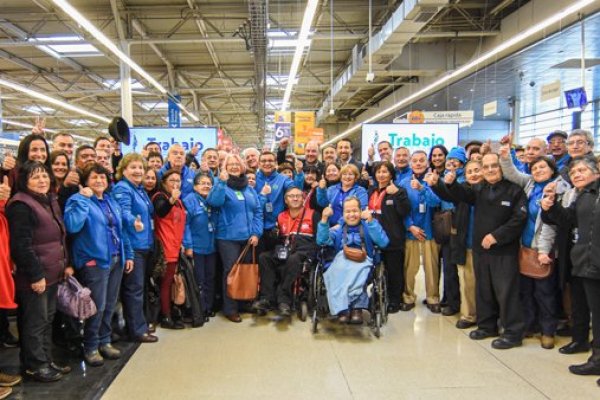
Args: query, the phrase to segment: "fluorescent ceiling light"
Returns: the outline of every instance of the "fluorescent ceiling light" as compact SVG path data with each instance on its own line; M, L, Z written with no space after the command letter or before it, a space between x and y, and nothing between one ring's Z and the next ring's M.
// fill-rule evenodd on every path
M58 6L80 26L88 32L105 47L107 48L121 60L127 64L141 76L149 82L163 94L167 94L167 90L157 81L140 66L128 56L124 53L106 36L88 20L76 9L65 0L52 0Z
M23 110L27 112L39 115L42 114L47 114L55 111L56 110L50 107L35 105L31 105L29 106L23 107Z
M0 86L2 86L17 91L42 101L73 112L82 115L86 116L98 121L106 123L110 123L110 119L65 102L28 88L22 85L0 78Z
M296 31L284 31L278 30L280 31L268 31L267 33L267 37L272 38L278 38L295 37L297 33Z
M114 79L110 79L112 80L107 80L102 84L106 87L112 90L116 90L121 88L121 84L120 80ZM141 90L145 89L145 86L140 82L136 80L132 80L130 85L132 90Z
M432 83L408 96L377 114L351 127L345 131L325 142L320 146L322 148L350 135L354 132L361 128L362 124L375 122L379 119L388 115L400 108L407 106L420 99L421 97L443 88L446 83L463 74L474 71L482 64L525 39L536 34L554 24L569 16L578 12L583 8L595 2L597 0L579 0L555 14L514 36L477 58L454 71L438 79Z
M67 121L68 123L79 126L88 125L96 125L96 123L95 122L84 119L72 119Z
M29 129L33 129L34 127L33 125L16 121L2 119L2 123L9 125L25 128ZM59 132L53 129L46 128L44 132L53 133L57 133Z
M271 49L286 48L291 47L295 48L300 45L300 40L298 39L273 39L269 40L269 48ZM311 43L311 40L306 40L304 43L304 47L309 47Z
M298 44L295 51L291 66L286 88L284 94L282 107L281 108L283 111L287 109L289 105L291 94L300 64L306 43L308 42L308 36L310 32L310 28L315 15L317 6L319 2L318 0L308 0L303 19L300 31L297 38Z
M193 114L187 110L187 108L181 103L177 103L178 108L184 112L189 116L196 122L199 122L199 118L194 114ZM186 121L188 119L184 116L182 116L181 119L183 121L185 117Z

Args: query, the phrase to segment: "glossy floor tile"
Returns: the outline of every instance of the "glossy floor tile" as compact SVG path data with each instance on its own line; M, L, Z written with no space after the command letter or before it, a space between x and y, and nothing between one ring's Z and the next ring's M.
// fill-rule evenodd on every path
M569 399L600 399L600 389L596 384L597 377L582 377L569 374L568 365L585 361L589 355L564 356L558 353L557 347L569 341L561 337L554 350L542 350L538 339L526 339L521 348L505 351L490 348L491 339L478 342L468 339L468 332L455 329L456 318L431 314L422 304L410 312L391 315L380 339L376 339L368 327L341 326L326 322L320 325L318 334L311 334L309 325L294 318L291 323L267 318L256 319L246 313L242 324L234 324L218 316L202 328L179 331L159 330L160 343L140 347L104 395L104 399L391 399Z

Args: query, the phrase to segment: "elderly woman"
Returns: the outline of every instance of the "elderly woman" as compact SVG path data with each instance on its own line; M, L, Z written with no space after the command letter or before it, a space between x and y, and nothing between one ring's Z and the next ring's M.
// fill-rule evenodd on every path
M339 323L363 324L362 310L368 308L368 296L364 289L375 254L374 245L384 248L388 245L389 239L382 227L374 218L370 210L361 211L361 204L358 198L351 196L343 202L343 219L340 223L340 229L330 229L329 218L335 214L331 207L327 207L323 211L321 220L318 225L317 236L317 244L329 246L335 250L336 256L324 275L324 280L327 291L327 296L331 314L337 315ZM344 251L345 246L363 250L366 254L362 261L354 261L347 258Z
M151 256L154 240L154 227L153 220L154 208L142 184L145 170L144 159L138 153L130 153L123 157L117 169L116 177L119 181L112 190L113 196L122 208L123 231L134 252L134 267L130 272L125 274L123 279L121 297L124 308L124 315L131 338L139 342L148 343L157 342L159 338L148 333L149 328L144 313L144 301L146 273Z
M343 206L345 199L351 196L355 196L359 200L361 209L367 208L368 202L368 195L366 190L358 184L360 177L360 173L357 167L352 164L348 164L340 170L341 179L340 183L334 185L328 188L325 179L321 179L317 192L317 202L322 207L330 206L333 210L333 214L329 221L331 226L337 225L343 214Z
M558 172L554 160L544 156L533 159L529 164L531 175L520 173L513 163L508 145L503 145L500 152L500 163L504 177L510 181L523 187L528 199L528 218L521 239L522 252L531 249L537 251L539 264L544 265L552 263L554 256L556 232L555 227L542 223L540 203L543 197L544 189L550 182L554 181L554 186L560 186L559 193L568 190L569 186L562 178L558 178ZM554 337L558 322L558 312L559 306L557 302L558 282L558 271L554 268L551 274L547 278L536 279L520 274L520 295L526 322L526 332L533 333L538 323L541 329L541 346L546 349L552 349L554 345Z
M184 325L180 320L173 321L171 317L171 297L170 292L176 271L185 228L186 214L181 198L181 176L177 171L172 169L162 174L160 189L152 198L155 214L155 227L157 237L163 246L167 267L161 279L160 294L162 320L161 327L168 329L183 329Z
M378 186L371 188L369 196L369 210L374 214L375 218L382 226L390 241L389 245L382 253L385 264L389 302L388 310L391 314L399 311L404 289L404 250L406 233L404 223L404 219L410 211L411 207L405 189L396 187L394 183L396 172L393 163L386 161L375 164L373 172Z
M27 376L42 382L48 382L60 380L64 374L70 372L70 367L60 367L52 362L51 345L51 328L56 308L58 283L64 274L73 274L72 269L64 270L68 263L68 253L66 249L66 230L64 226L60 209L54 194L50 192L52 173L47 165L37 161L28 161L19 167L16 183L17 192L8 203L6 214L9 224L11 241L10 246L12 258L16 265L15 283L17 304L19 304L17 320L21 346L20 360Z
M224 160L219 179L208 196L207 202L210 206L219 208L218 220L216 230L217 247L223 264L223 312L227 319L233 322L238 323L242 321L238 311L238 303L227 296L227 276L246 245L256 246L263 231L263 214L261 201L254 189L249 186L245 173L245 167L241 158L235 154L230 154Z
M595 162L587 157L575 157L572 161L569 168L569 177L577 193L577 199L567 208L563 207L556 199L557 185L549 184L545 189L544 197L541 203L544 219L555 223L559 229L572 231L574 243L570 253L573 266L572 273L573 278L580 279L585 293L591 314L593 339L592 344L592 355L585 364L569 366L570 372L580 375L600 375L600 323L598 319L600 315L600 244L597 237L594 233L600 230L600 221L597 216L600 211L599 199L600 187L598 179L600 172Z
M215 240L217 221L217 212L207 202L207 198L213 186L213 180L210 175L199 173L194 180L194 192L185 197L183 201L187 214L183 245L187 256L194 258L194 273L197 283L202 289L204 316L214 316L213 308L215 289L215 281L217 256Z
M129 273L133 267L133 251L126 235L123 235L121 208L106 192L109 186L110 172L99 164L95 163L84 168L81 182L86 186L80 188L79 192L68 199L65 209L65 225L72 239L73 264L83 285L89 288L98 312L85 321L83 342L84 348L84 360L92 367L104 365L104 359L119 359L122 352L111 345L111 323L124 270Z

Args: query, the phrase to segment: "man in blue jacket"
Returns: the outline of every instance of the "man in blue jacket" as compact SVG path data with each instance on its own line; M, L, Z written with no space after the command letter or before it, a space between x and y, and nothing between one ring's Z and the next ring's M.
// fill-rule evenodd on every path
M159 181L168 170L173 169L180 172L181 178L181 197L183 198L193 192L193 183L195 175L194 171L189 168L185 165L185 158L186 156L184 148L179 144L174 144L169 148L167 161L163 167L159 171L157 175Z
M405 291L403 295L404 302L401 306L401 311L408 311L415 307L416 296L415 291L415 279L420 267L420 256L423 255L423 259L426 285L426 295L427 305L432 313L441 313L439 294L439 246L433 238L432 221L434 208L439 207L441 203L440 199L435 195L424 180L428 166L427 154L421 150L417 150L412 154L411 161L412 176L406 177L400 184L407 192L411 205L411 211L406 218L407 235L405 255Z
M277 217L280 213L284 211L284 195L287 190L294 185L293 181L287 177L276 172L276 155L272 152L264 151L259 158L259 170L256 175L256 193L263 193L266 197L266 202L264 206L264 230L261 242L261 250L272 250L277 243L277 235L274 229L276 225ZM262 188L266 185L270 187L270 193L264 193Z

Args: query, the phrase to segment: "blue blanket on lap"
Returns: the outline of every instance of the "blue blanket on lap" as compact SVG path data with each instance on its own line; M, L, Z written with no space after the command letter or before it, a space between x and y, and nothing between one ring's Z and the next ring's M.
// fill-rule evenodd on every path
M324 280L327 291L327 296L331 315L336 315L345 310L349 309L352 304L364 293L364 287L373 264L371 258L367 257L364 261L360 263L348 260L344 255L342 250L335 257L331 264L324 274Z

